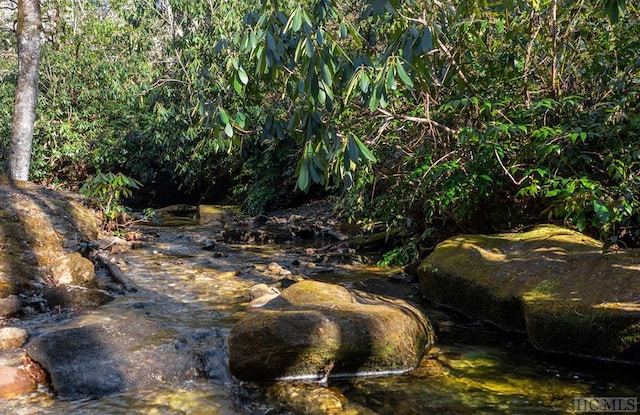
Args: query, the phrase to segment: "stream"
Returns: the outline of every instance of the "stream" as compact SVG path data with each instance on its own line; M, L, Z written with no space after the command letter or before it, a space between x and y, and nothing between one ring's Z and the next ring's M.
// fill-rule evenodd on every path
M274 284L281 279L299 276L360 288L376 288L375 280L389 284L388 276L399 271L377 268L360 262L322 263L313 252L323 244L317 241L304 246L293 244L218 243L213 251L201 249L204 239L220 240L210 227L194 226L144 227L142 233L154 236L140 248L113 255L121 268L140 288L78 318L44 315L16 323L29 331L32 338L49 331L117 318L142 310L147 318L180 334L212 332L221 338L219 347L205 352L210 367L217 367L205 376L187 380L178 386L158 381L156 387L126 391L100 399L59 400L43 385L29 395L1 402L0 414L275 414L301 413L406 414L548 414L573 413L574 398L595 396L640 397L640 381L630 368L600 366L582 361L542 355L531 348L522 336L506 333L426 303L421 298L418 285L402 281L394 282L407 298L422 307L436 329L438 342L415 370L407 374L329 380L327 385L290 381L275 385L239 382L228 373L225 337L231 328L245 313L247 289L259 283ZM0 364L16 365L18 352L0 354ZM321 410L324 402L341 401L343 411ZM154 341L169 342L160 332Z

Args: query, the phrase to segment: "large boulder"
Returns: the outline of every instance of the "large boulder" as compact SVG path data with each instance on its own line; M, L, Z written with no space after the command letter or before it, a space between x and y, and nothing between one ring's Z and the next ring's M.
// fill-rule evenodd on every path
M141 312L132 311L120 317L86 324L82 318L76 321L77 326L53 330L33 339L25 346L28 356L43 367L49 375L52 387L61 399L97 398L119 393L129 389L149 389L160 384L181 385L184 381L202 376L224 382L230 378L223 363L227 356L224 341L226 333L215 330L198 332L180 333L152 321ZM93 321L89 315L87 321Z
M526 332L531 343L542 351L588 357L610 361L640 363L640 250L628 250L603 254L600 242L575 231L546 224L526 232L491 235L462 235L443 241L422 263L418 272L424 295L437 303L445 304L469 315L490 321L506 329Z
M345 288L341 286L308 280L294 284L283 290L281 295L271 300L264 305L249 312L247 316L233 327L229 336L229 362L231 373L242 380L263 380L297 378L312 378L320 380L328 376L348 376L387 372L403 372L413 369L418 363L424 351L434 343L434 332L429 322L419 309L402 300L396 300Z
M43 282L86 285L93 285L94 271L91 262L74 252L79 250L89 242L98 239L101 233L96 213L84 205L80 195L55 190L27 182L19 181L0 176L0 248L0 298L29 291Z

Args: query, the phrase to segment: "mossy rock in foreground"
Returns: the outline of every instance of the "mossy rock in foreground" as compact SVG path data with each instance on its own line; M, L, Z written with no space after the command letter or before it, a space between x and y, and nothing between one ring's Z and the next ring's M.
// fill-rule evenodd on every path
M531 343L542 351L639 364L640 360L640 249L601 254L601 243L578 232L551 225L544 225L527 232L490 235L463 235L451 238L439 244L431 255L424 260L419 269L420 279L425 296L438 303L447 305L469 315L489 321L508 330L526 332Z
M229 364L233 375L244 380L269 380L287 378L313 378L320 379L326 376L351 376L387 372L405 372L416 367L424 351L434 343L434 334L431 325L419 309L401 300L396 300L348 289L341 286L314 281L306 280L292 285L263 307L252 311L231 330L229 337Z

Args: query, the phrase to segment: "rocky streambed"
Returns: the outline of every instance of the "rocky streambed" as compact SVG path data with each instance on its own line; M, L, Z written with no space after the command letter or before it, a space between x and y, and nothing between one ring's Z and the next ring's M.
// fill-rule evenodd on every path
M573 413L573 398L580 396L638 396L640 386L627 367L598 366L589 361L560 359L538 353L522 334L504 332L492 326L427 302L415 277L396 269L383 269L368 265L331 216L312 213L331 211L327 204L255 218L240 218L233 210L217 207L174 207L163 212L166 226L143 226L135 233L136 242L100 238L66 203L80 203L73 195L65 195L32 185L2 182L6 196L0 210L6 259L22 254L22 261L6 262L1 275L8 289L3 299L14 304L0 321L3 329L19 330L13 340L0 351L0 388L10 392L2 396L3 409L11 413L96 413L318 414L531 413ZM231 373L233 334L239 324L276 311L307 316L295 330L308 330L299 338L324 340L330 352L314 367L311 381L297 371L285 381L252 381L250 364ZM374 343L370 325L358 325L376 312L361 311L361 319L342 314L372 302L375 298L399 308L426 327L426 341L417 336L417 348L400 342L416 359L400 370L378 371L375 376L356 376L358 366L349 368L344 361L366 359L339 345L350 331L369 333L368 348L385 352L384 342ZM274 352L280 331L268 329L265 338L244 338L241 343L252 353L264 353L263 341ZM86 267L76 266L73 259L88 246L92 246L95 278L87 278ZM40 259L47 251L56 252L52 257L66 258L55 273ZM287 291L301 282L314 284L313 299ZM289 356L289 362L314 360L308 344ZM266 356L254 361L256 371L264 372ZM43 249L42 235L48 235L55 248ZM30 222L52 231L28 231ZM45 368L46 379L38 383L39 367ZM259 320L261 327L270 327L271 319ZM390 356L402 356L390 347ZM399 331L388 325L393 336Z

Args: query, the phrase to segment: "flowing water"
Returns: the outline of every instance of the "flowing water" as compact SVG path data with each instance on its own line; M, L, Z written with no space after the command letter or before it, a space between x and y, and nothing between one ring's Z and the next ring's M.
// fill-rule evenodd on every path
M330 380L327 385L298 382L271 384L256 384L236 381L228 372L225 345L207 351L209 360L217 362L217 369L206 378L197 378L178 385L159 382L156 386L92 400L59 400L42 386L30 395L0 402L0 413L15 414L262 414L299 413L406 414L544 414L573 413L573 398L599 396L636 397L640 396L640 381L629 368L596 367L591 363L542 356L531 349L520 336L507 334L421 303L437 330L439 343L428 354L417 369L407 374ZM195 226L175 228L148 228L143 231L156 237L141 248L116 255L121 268L140 287L137 292L125 295L79 319L45 316L18 323L31 332L32 337L48 331L83 323L103 321L143 309L147 318L171 328L173 333L191 333L211 329L224 339L232 325L245 315L246 290L257 283L271 284L281 279L301 275L324 281L358 286L358 281L373 278L385 279L390 272L362 264L325 264L317 262L315 247L298 247L290 244L276 245L220 244L212 251L200 249L203 239L215 237L208 228ZM0 355L0 364L16 364L17 353ZM155 341L169 341L160 332ZM404 287L417 290L413 300L421 301L416 287ZM330 410L340 405L342 410Z

